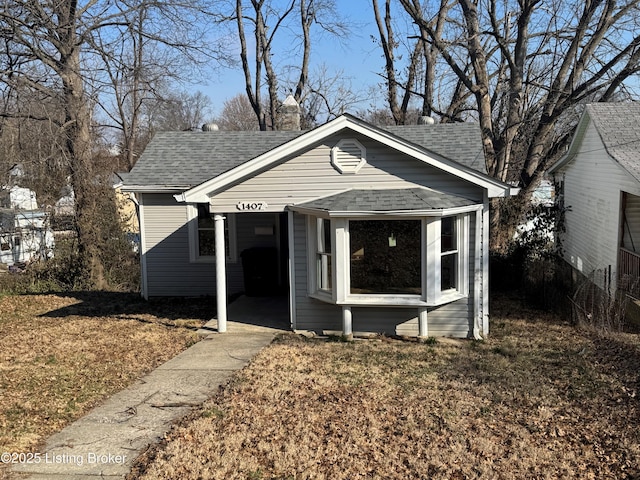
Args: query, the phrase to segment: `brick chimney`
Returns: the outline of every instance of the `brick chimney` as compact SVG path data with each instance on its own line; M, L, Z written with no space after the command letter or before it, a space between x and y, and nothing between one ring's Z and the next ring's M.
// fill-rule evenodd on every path
M296 130L300 130L300 107L299 105L290 93L278 109L277 124L277 129L291 131Z

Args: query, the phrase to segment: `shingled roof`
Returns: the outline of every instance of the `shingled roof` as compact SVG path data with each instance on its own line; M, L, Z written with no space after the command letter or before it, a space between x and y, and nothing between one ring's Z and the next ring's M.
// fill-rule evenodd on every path
M460 196L445 193L425 188L408 188L406 189L354 189L307 202L296 206L306 209L330 212L380 212L437 210L475 205L475 202Z
M640 181L640 103L631 102L629 103L599 103L586 105L586 110L597 131L600 136L608 154L615 160L637 180Z
M298 137L304 134L308 131L228 131L196 132L158 132L149 144L132 170L124 178L125 186L134 186L185 189L202 183L234 168ZM421 149L446 158L486 174L482 144L478 125L467 123L424 125L382 127L369 126L373 129L389 132L393 136Z

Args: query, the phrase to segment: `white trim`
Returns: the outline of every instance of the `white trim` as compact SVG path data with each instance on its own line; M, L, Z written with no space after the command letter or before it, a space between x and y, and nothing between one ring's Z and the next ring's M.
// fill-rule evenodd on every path
M425 219L426 252L426 256L423 260L424 267L426 271L426 288L424 292L426 303L430 305L436 304L439 300L441 284L440 274L441 232L441 225L437 218L433 217Z
M481 210L477 210L475 220L475 229L474 242L475 246L474 257L474 294L473 309L474 327L473 334L474 338L478 340L482 338L483 325L482 306L483 284L486 278L482 269L482 249L483 227L483 215Z
M296 295L297 289L295 271L295 237L294 212L292 211L287 212L288 218L288 251L289 257L288 261L289 277L289 309L291 329L296 331L297 327Z
M139 195L138 208L140 243L140 252L141 274L141 296L148 301L149 296L148 289L148 272L147 259L146 232L144 216L144 195Z
M482 335L489 335L489 241L490 243L489 234L490 225L489 206L489 200L487 195L485 192L484 199L485 208L483 212L482 233L482 287L483 291L482 298Z
M283 144L218 176L175 196L176 200L183 202L202 203L208 202L210 193L223 189L248 177L263 169L267 169L288 156L295 155L317 143L322 141L344 129L348 129L392 148L487 190L490 197L506 197L510 195L512 187L489 176L441 156L428 153L425 149L416 146L393 134L347 115L343 115L331 121Z
M413 217L417 216L422 217L437 217L452 216L464 213L472 212L482 208L482 204L474 204L472 205L442 209L416 210L373 211L329 211L299 206L293 205L288 206L288 209L305 214L325 218L343 218L356 219L361 218L376 219L370 217L389 217L393 216L400 217Z
M334 253L333 266L335 274L335 279L334 290L332 296L333 301L337 303L345 303L350 291L350 241L348 229L348 220L344 219L336 219L331 222L334 238Z

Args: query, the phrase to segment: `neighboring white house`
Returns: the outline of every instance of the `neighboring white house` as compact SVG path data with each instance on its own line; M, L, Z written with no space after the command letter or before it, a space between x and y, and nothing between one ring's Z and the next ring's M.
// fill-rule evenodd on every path
M480 129L474 123L377 127L350 115L344 115L310 131L229 132L225 131L157 133L131 172L124 179L123 191L134 192L139 203L143 297L216 295L219 331L226 331L226 297L235 293L288 295L291 328L301 330L338 330L349 336L354 330L425 336L480 337L488 333L488 273L489 198L509 196L513 188L486 175Z
M550 169L549 173L553 175L560 186L559 199L567 209L565 216L565 233L561 235L562 245L565 258L574 269L586 276L594 275L594 279L599 286L612 292L620 285L624 287L638 279L640 272L640 103L600 103L587 105L578 125L571 145L566 155Z
M54 238L48 222L49 218L48 213L38 208L35 191L22 187L14 186L4 190L0 203L0 263L11 265L28 262L36 258L47 258L53 255Z

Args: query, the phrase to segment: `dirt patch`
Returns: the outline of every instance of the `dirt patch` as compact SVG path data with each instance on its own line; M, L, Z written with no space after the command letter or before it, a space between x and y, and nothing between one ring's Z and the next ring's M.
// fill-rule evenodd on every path
M145 302L135 294L79 293L72 295L41 295L7 296L0 298L0 451L17 452L35 451L47 437L81 416L108 396L126 387L145 374L198 340L195 330L211 317L211 301L167 300L159 302Z
M163 444L145 456L130 478L159 479L343 479L366 478L405 479L409 478L452 479L458 478L537 479L573 478L588 479L640 478L640 447L638 385L640 342L637 336L624 334L607 337L577 331L557 317L524 309L515 302L495 302L491 338L482 342L422 344L385 339L353 342L327 342L286 335L256 357L249 366L237 374L227 388L172 431Z

